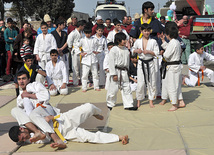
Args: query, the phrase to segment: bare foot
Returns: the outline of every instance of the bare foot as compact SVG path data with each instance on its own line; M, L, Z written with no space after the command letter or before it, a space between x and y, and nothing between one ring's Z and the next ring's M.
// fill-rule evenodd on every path
M138 109L141 105L140 106L140 101L138 99L137 104Z
M158 104L163 105L165 105L166 101L167 100L163 100Z
M99 89L95 89L95 91L102 91Z
M178 104L179 102L178 108L184 108L186 106L183 100L179 100Z
M86 90L82 90L83 93L84 91L84 93L88 91Z
M66 144L61 141L59 141L57 142L52 143L51 142L50 147L55 148L63 149L66 148Z
M122 141L122 144L125 145L128 143L128 135L124 135L126 136L119 136L120 141Z
M182 85L186 85L185 80L187 78L189 78L185 75L183 76L182 77Z
M150 108L154 108L156 106L153 105L153 101L151 99L149 102Z
M39 140L45 139L46 137L47 136L40 131L39 131L35 133L33 137L29 139L31 143L34 142L38 141Z
M178 109L177 105L173 105L168 111L176 111Z
M96 119L103 120L104 118L102 115L98 114L97 115L93 115Z

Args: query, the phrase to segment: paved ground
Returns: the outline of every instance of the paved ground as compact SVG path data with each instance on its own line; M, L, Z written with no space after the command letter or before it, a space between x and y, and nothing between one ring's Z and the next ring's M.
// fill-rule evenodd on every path
M14 118L10 114L11 109L16 106L16 100L12 100L7 104L0 108L0 155L9 154L14 154L18 155L25 154L49 154L78 154L92 155L122 154L126 155L131 154L144 154L148 155L152 154L156 155L163 154L163 155L170 154L176 155L187 154L213 154L214 150L213 148L214 144L214 111L213 113L214 107L213 103L214 99L213 87L209 87L209 83L207 78L203 81L204 85L194 88L182 87L184 99L187 104L187 107L171 113L166 110L170 108L170 103L163 106L158 105L159 100L155 101L155 108L153 109L149 108L147 100L143 101L143 104L137 112L123 111L121 96L118 92L118 104L110 113L107 123L107 127L105 131L107 132L119 134L129 134L130 140L128 145L124 146L119 143L109 144L86 144L70 142L65 150L56 150L52 149L47 145L29 145L20 147L10 140L7 133L10 127L17 124ZM61 104L84 103L88 102L93 103L101 103L105 102L106 91L96 92L91 88L87 93L82 93L80 87L69 87L69 95L52 97L50 103L54 106ZM0 96L14 96L15 92L12 84L7 84L7 86L0 87ZM187 74L188 70L186 66L184 66L183 74ZM133 95L135 99L135 94L133 94Z

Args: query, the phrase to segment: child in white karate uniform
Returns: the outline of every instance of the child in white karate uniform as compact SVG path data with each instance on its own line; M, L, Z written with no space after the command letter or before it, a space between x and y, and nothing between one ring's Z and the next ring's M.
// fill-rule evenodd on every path
M53 49L57 49L57 44L55 39L53 35L52 34L48 34L48 27L47 23L43 22L42 21L41 26L42 34L40 34L37 36L34 48L34 53L36 56L36 60L38 61L38 65L44 69L45 69L46 64L49 60L50 62L50 51Z
M63 60L58 59L58 51L56 50L51 50L50 54L51 58L51 61L48 62L46 66L47 80L48 82L50 95L54 96L58 94L58 92L62 95L67 95L68 93L68 86L67 88L68 80L67 69L65 64Z
M98 25L96 29L96 34L91 37L95 40L95 51L99 53L96 56L98 60L99 70L99 84L100 88L104 88L105 82L105 72L103 68L103 63L105 56L105 52L106 54L108 50L107 47L107 42L106 38L103 34L104 30L104 25Z
M200 87L200 80L201 76L203 81L203 77L206 76L210 79L212 87L213 85L214 87L214 71L205 67L203 63L203 60L206 59L208 61L214 61L214 56L208 53L204 52L204 49L203 44L200 43L195 46L195 52L190 55L189 58L188 64L189 68L189 79L188 77L184 77L183 82L185 84L188 86L192 86L192 87L196 86L197 82Z
M82 91L85 92L87 91L87 84L89 72L91 70L93 78L94 88L96 91L100 91L99 86L98 68L98 61L96 55L96 54L100 53L94 50L95 48L95 41L91 36L92 31L90 27L85 27L84 30L85 37L83 37L80 41L79 47L82 48L81 57L82 55L82 62L81 60L82 66Z
M115 46L110 50L109 55L109 68L110 80L110 84L107 91L107 105L110 110L114 107L117 99L117 93L120 87L122 96L124 108L127 110L137 110L138 108L133 105L134 103L130 86L128 74L128 71L130 59L130 54L127 48L125 47L126 43L126 36L124 33L120 32L115 35L115 42L114 40Z
M109 53L111 49L114 45L114 43L113 42L109 42L107 45L108 51L108 53L106 53L103 64L103 70L104 68L106 75L106 79L105 88L107 91L110 83L109 66Z

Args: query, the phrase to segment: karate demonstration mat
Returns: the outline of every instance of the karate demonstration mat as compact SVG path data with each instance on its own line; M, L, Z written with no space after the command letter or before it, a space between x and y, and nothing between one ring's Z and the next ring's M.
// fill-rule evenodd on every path
M17 97L15 96L10 96L2 95L4 96L0 95L0 109L2 107L11 101Z
M191 154L195 155L208 154L213 154L214 150L214 92L204 85L193 87L182 87L183 96L186 104L186 108L181 108L174 112L169 112L167 111L171 106L169 102L162 106L158 104L161 100L154 100L155 108L149 108L149 100L144 100L138 111L124 111L120 93L118 91L118 100L116 105L110 113L107 123L107 128L106 132L122 135L129 134L129 143L126 145L122 145L121 142L109 144L95 144L71 142L69 141L65 150L58 150L50 148L49 144L43 144L27 145L20 148L15 154L15 155L32 153L32 155L37 152L42 155L44 153L62 154L92 155L90 154L96 155L100 154L105 155L123 154L124 155L142 154L151 155L178 155ZM72 91L72 93L67 96L56 96L51 99L51 103L55 104L64 109L68 110L79 103L82 104L87 102L105 105L106 91L102 90L101 92L94 92L94 90L90 90L86 93L82 93L80 88ZM87 126L95 122L90 119ZM132 95L135 99L135 94Z

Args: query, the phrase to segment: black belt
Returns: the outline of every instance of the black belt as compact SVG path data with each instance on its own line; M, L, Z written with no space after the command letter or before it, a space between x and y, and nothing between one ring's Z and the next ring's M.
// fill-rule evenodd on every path
M122 76L121 72L122 70L127 71L127 73L129 73L128 70L129 69L125 67L121 67L115 66L116 69L120 70L120 82L119 80L120 85L120 89L122 89L121 85L122 81Z
M146 64L147 68L148 78L148 82L150 82L150 75L149 77L150 73L149 62L154 60L152 59L154 58L152 58L148 60L144 60L140 58L138 59L142 61L142 68L145 81L145 82L147 88L147 82L145 73L145 69L144 64Z
M161 70L163 74L162 80L163 79L165 79L166 73L166 67L169 65L177 65L181 64L181 60L177 61L174 61L170 62L162 61L161 66L162 66L162 70Z

